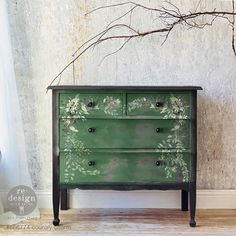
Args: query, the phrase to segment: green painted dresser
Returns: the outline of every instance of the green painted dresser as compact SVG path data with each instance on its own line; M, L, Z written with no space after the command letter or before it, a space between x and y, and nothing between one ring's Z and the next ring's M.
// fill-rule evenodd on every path
M188 198L190 203L190 226L195 226L196 188L197 136L196 132L197 128L197 90L201 90L201 87L136 87L114 86L49 86L52 91L53 141L53 191L54 225L59 225L59 204L61 200L61 210L68 209L67 189L75 188L86 189L111 189L118 190L157 189L165 190L172 189L182 189L182 202L181 209L184 211L188 210Z

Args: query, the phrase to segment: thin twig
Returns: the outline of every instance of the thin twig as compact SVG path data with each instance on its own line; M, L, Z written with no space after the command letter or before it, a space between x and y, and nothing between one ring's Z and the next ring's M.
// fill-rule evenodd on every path
M153 8L145 6L146 5L139 4L135 2L131 1L126 1L128 2L125 2L117 4L108 5L99 7L92 10L86 13L85 16L86 16L97 11L107 8L111 8L123 6L128 5L132 5L148 10L153 11L157 11L161 12L161 10L157 8Z
M232 24L232 48L235 56L236 56L235 43L235 15L233 15ZM235 3L234 5L235 1L233 0L232 1L233 14L235 11Z
M103 6L96 8L86 13L85 16L86 16L96 11L107 8L112 8L121 6L131 4L136 4L130 1L127 2L125 2L117 4Z
M73 69L72 67L73 71L73 83L75 86L75 62L73 62L72 66L73 64Z
M120 47L121 48L119 48L115 51L106 55L106 57L105 55L101 61L100 60L99 67L103 61L108 57L115 54L121 50L122 50L122 48L132 39L130 38L129 38L126 40L125 41Z
M106 28L113 24L115 22L123 18L130 13L132 13L132 11L136 8L138 7L136 6L133 7L128 11L124 13L124 14L113 20L108 24Z
M61 74L58 81L57 85L59 85L61 81L62 75L63 74Z
M138 33L135 29L130 26L129 26L125 24L117 24L113 25L108 28L107 28L94 36L85 42L74 52L72 56L75 56L77 52L78 52L86 45L90 42L97 38L99 36L98 40L99 39L101 39L106 33L111 31L111 30L115 28L119 28L121 27L126 28L134 32L134 33Z
M129 26L131 26L132 22L132 17L134 9L130 12L129 22Z
M165 38L163 42L162 41L161 46L163 46L167 40L171 31L174 27L174 24L173 27L169 30L165 36Z
M180 9L175 5L168 1L163 1L166 3L170 5L176 9L179 15L181 15Z

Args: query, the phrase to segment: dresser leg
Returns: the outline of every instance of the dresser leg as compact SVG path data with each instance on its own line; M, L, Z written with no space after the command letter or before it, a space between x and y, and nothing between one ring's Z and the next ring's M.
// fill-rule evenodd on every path
M53 157L53 192L52 190L53 210L54 217L53 224L54 226L58 226L60 222L59 217L59 211L60 195L59 178L59 156L58 158L55 154Z
M68 210L68 196L67 189L62 189L61 192L61 210Z
M57 183L53 183L53 209L54 217L53 224L54 226L58 226L60 222L59 217L59 208L60 196L60 192L59 187Z
M57 113L57 105L56 107L57 101L57 92L53 91L52 96L52 142L53 146L52 151L52 191L53 211L54 217L53 224L54 226L58 226L60 222L59 217L59 208L60 196L59 177L59 170L60 172L59 165L59 160L58 145L57 140L58 140L57 136L58 132Z
M188 211L188 191L184 190L182 190L181 193L181 210L184 211Z
M189 223L191 227L195 227L196 225L195 217L196 205L196 182L190 182L189 186L190 204L190 221Z

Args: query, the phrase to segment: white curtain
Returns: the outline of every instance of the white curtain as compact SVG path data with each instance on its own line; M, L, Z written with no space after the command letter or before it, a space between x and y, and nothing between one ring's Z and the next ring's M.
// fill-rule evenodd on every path
M28 169L23 128L18 96L15 78L12 54L8 20L6 4L6 0L0 0L0 151L1 149L0 158L0 225L3 225L16 223L26 218L33 217L39 217L39 212L37 207L30 215L23 216L20 217L7 209L7 201L6 196L9 190L18 185L24 185L32 187L31 181Z

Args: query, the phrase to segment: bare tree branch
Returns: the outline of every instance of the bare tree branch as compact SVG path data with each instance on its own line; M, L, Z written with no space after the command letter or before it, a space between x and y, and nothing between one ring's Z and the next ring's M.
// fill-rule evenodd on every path
M220 18L228 21L232 27L232 48L235 56L236 56L235 41L235 7L234 0L232 0L232 11L217 11L215 8L211 11L197 11L201 0L199 0L195 12L181 13L181 10L175 5L168 1L164 1L165 6L155 7L151 7L131 1L98 7L85 14L88 15L101 10L109 8L119 8L126 7L126 11L111 21L104 30L103 30L83 43L73 54L73 58L54 78L50 84L51 86L59 77L59 84L63 73L68 67L73 66L73 81L75 81L75 71L74 64L76 60L89 50L104 42L112 40L124 40L121 46L113 52L103 57L100 64L108 57L122 50L131 39L144 37L153 34L164 34L164 40L161 45L165 43L170 34L177 25L181 25L188 30L193 28L202 29L208 26L212 26L216 19ZM139 9L146 11L157 12L157 18L154 19L153 22L158 19L160 23L156 25L154 29L142 31L131 26L132 16L134 10ZM119 23L119 21L124 20L127 15L129 15L129 23ZM119 34L116 33L115 29L119 29ZM118 22L117 25L113 23Z
M114 25L110 26L112 27L107 28L94 36L82 44L72 55L74 57L77 52L86 45L90 42L95 39L99 36L100 36L99 39L100 39L108 32L115 28L117 28L121 27L126 28L136 33L139 33L136 30L129 26L125 24L118 24Z

